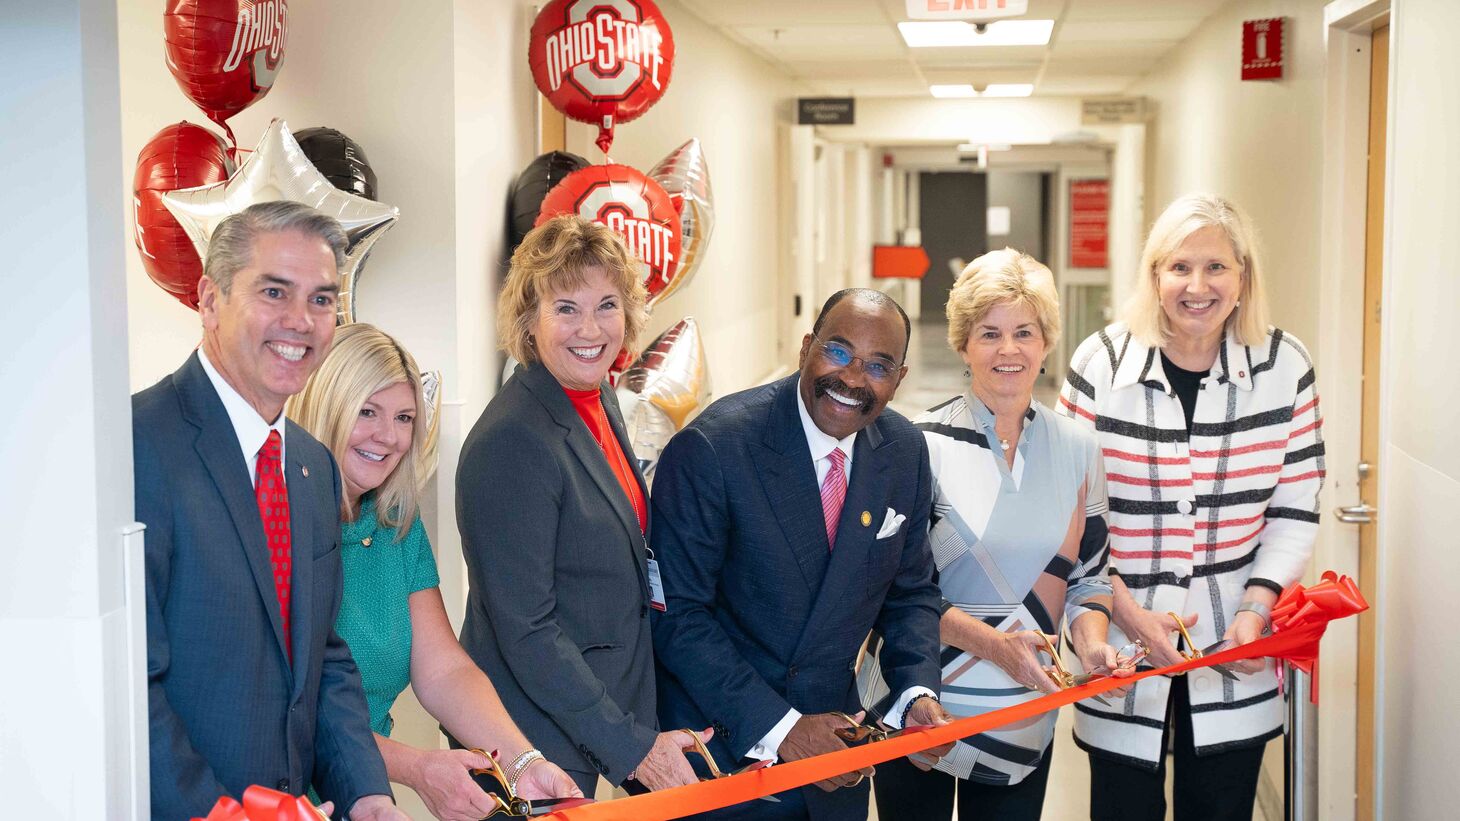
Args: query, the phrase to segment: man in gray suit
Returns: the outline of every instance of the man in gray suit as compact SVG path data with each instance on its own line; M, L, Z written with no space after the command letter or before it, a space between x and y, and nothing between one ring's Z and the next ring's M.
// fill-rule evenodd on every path
M163 820L204 816L221 795L239 798L249 785L260 784L299 796L312 785L357 821L406 818L394 807L354 661L333 627L341 600L339 474L327 449L282 415L286 398L300 390L329 349L334 329L337 277L346 239L337 221L296 202L257 203L220 224L211 239L199 293L204 342L178 371L132 398L136 517L146 525L146 573L152 816Z

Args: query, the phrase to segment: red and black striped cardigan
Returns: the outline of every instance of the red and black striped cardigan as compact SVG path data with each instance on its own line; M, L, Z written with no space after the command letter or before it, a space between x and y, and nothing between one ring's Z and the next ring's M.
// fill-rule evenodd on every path
M1278 590L1299 579L1307 568L1318 526L1318 497L1324 474L1324 450L1312 359L1298 339L1272 328L1261 345L1245 346L1228 337L1199 393L1189 435L1180 402L1163 372L1158 351L1135 340L1121 323L1088 337L1075 351L1057 409L1096 430L1105 460L1110 514L1110 573L1119 574L1138 602L1154 612L1199 613L1192 639L1203 647L1222 638L1249 584ZM1275 675L1271 669L1233 682L1207 670L1189 674L1195 744L1199 754L1259 744L1281 732L1282 712ZM1093 752L1154 768L1158 760L1169 687L1167 678L1146 679L1110 708L1077 704L1076 741ZM1123 640L1112 627L1112 643Z

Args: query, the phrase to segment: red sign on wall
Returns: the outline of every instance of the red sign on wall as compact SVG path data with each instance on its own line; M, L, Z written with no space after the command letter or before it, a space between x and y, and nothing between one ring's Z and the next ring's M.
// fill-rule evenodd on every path
M1283 75L1283 41L1284 17L1243 21L1241 80L1264 80L1281 79Z
M1071 267L1101 269L1108 268L1109 205L1109 181L1105 179L1087 179L1070 181L1070 242L1069 263Z

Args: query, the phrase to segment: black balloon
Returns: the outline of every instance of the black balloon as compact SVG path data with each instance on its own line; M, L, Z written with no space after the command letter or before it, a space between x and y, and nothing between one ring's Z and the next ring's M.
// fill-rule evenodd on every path
M514 249L533 228L539 214L542 203L549 191L570 174L591 164L584 158L567 152L553 151L537 157L522 171L515 183L511 198L511 245Z
M338 130L326 127L315 127L302 130L293 135L303 152L322 175L326 177L336 188L372 200L377 200L377 178L362 147L356 142Z

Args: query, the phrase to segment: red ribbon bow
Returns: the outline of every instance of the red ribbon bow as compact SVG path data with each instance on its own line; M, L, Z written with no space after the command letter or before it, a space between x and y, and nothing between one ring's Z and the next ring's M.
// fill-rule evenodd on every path
M295 796L257 785L247 787L242 805L228 795L220 798L204 819L193 818L193 821L318 821L324 816L303 796Z
M1318 700L1318 644L1329 621L1367 611L1369 606L1352 579L1329 570L1322 574L1322 581L1308 589L1296 582L1285 589L1272 609L1271 622L1273 633L1296 631L1313 633L1312 640L1278 656L1310 676L1311 702L1316 704ZM1283 684L1281 666L1278 670L1280 689Z

